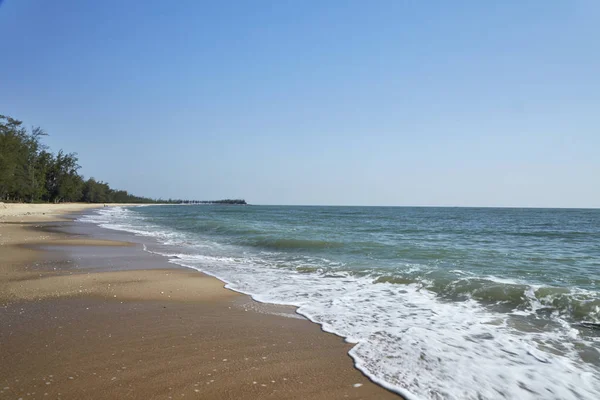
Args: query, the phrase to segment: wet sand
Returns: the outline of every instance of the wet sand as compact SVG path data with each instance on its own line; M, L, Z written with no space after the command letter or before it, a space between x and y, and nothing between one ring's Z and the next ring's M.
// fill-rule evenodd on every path
M120 242L64 233L51 225L52 218L34 219L30 215L26 222L14 221L0 223L0 319L0 398L123 399L151 398L156 399L194 398L211 399L399 399L396 395L372 383L356 369L347 353L351 346L338 337L321 331L319 326L299 317L290 307L266 305L254 302L249 297L224 289L222 282L198 272L177 267L158 256L154 257L143 252L138 244ZM130 263L128 268L119 269L114 254Z

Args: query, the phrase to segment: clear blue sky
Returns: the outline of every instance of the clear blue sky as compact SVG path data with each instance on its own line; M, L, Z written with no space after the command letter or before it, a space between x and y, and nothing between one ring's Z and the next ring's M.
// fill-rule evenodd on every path
M207 199L242 197L255 204L317 204L600 207L600 0L480 1L240 1L236 2L170 1L87 1L5 0L0 7L0 112L48 130L50 148L78 152L83 173L140 195Z

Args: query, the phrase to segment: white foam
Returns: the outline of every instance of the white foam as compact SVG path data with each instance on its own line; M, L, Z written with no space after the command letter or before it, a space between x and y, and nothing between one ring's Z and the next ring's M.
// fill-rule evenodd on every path
M345 337L349 342L358 344L349 352L357 366L376 382L409 398L454 399L489 399L501 397L525 399L555 398L560 399L595 399L600 390L597 372L593 368L578 361L577 351L573 345L560 348L566 338L573 340L572 329L552 332L517 332L507 322L508 315L491 313L474 301L456 302L440 302L435 294L415 285L373 284L372 277L357 278L345 277L341 286L338 279L311 274L291 275L285 271L272 270L245 264L240 260L190 256L173 260L177 264L190 266L224 280L229 288L252 295L258 301L293 305L299 307L298 312L313 321L321 324L324 330ZM544 347L555 347L561 354L553 354L540 349Z
M92 213L81 216L78 221L97 224L101 227L109 229L129 232L139 236L153 237L162 241L175 239L183 237L182 235L170 230L165 229L161 227L149 224L142 218L138 216L135 212L123 207L115 206L117 207L108 207L99 209Z

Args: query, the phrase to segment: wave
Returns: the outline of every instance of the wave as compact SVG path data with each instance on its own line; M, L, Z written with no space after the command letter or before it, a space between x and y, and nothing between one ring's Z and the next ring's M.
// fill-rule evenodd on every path
M357 367L377 383L410 399L424 398L439 399L494 399L500 394L508 398L535 399L544 398L543 393L550 390L560 399L595 398L593 394L600 388L598 381L585 379L593 372L592 367L580 364L576 350L562 346L574 333L558 324L550 331L534 329L524 321L520 321L518 336L514 334L514 324L507 315L492 312L472 301L456 302L440 302L438 296L416 284L373 284L371 277L356 277L349 274L341 274L342 280L332 279L325 274L312 271L292 277L279 271L266 271L251 265L245 266L243 271L229 269L226 264L214 265L211 259L208 263L189 257L172 262L213 275L227 283L226 287L250 295L257 301L292 305L298 307L298 313L321 325L323 330L336 334L355 344L350 353ZM536 343L543 344L551 353L541 350ZM585 341L578 337L580 346L585 346ZM583 375L572 374L572 370L579 370ZM519 385L525 375L528 383ZM456 369L462 371L458 377L455 373Z
M344 243L338 242L319 240L293 239L277 238L259 238L241 242L246 245L268 249L280 250L291 249L320 249L339 248L344 247Z
M457 279L427 279L427 275L383 275L374 279L373 283L386 283L402 285L416 284L436 294L442 299L453 301L463 301L474 300L484 306L488 306L503 312L528 312L532 314L537 313L553 313L571 323L600 323L600 298L597 292L580 289L532 285L527 283L493 277L484 278L472 277L464 277Z
M204 233L221 235L225 236L230 235L239 236L264 234L264 231L250 226L230 223L228 224L217 221L207 220L202 220L186 221L180 221L180 229L197 233Z

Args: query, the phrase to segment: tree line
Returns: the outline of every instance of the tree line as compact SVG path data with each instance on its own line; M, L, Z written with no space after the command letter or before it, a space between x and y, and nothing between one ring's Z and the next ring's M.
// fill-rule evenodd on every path
M47 135L45 131L37 126L29 131L24 127L23 122L0 114L0 201L13 202L55 202L126 203L155 203L161 201L129 194L126 190L114 190L107 183L90 178L86 180L77 172L80 168L76 153L66 153L61 150L54 155L42 141L42 138Z

